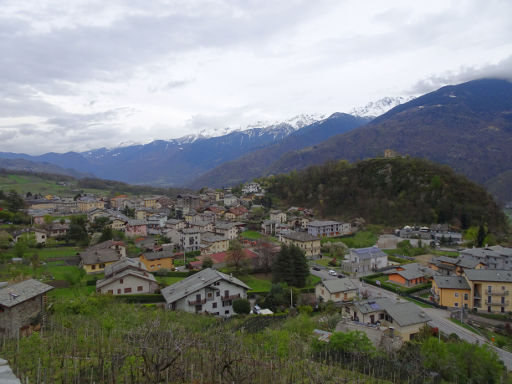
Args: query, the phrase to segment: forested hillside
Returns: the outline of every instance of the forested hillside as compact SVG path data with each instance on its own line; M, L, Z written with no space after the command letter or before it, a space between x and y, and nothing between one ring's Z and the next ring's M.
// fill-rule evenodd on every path
M341 216L348 219L361 216L371 223L389 225L442 223L447 222L462 228L486 223L491 231L500 232L506 228L506 218L494 200L484 189L465 177L457 174L449 167L436 164L426 160L407 158L371 159L350 164L345 161L331 162L286 174L268 177L260 180L268 189L269 194L276 200L288 205L306 206L317 209L322 216Z

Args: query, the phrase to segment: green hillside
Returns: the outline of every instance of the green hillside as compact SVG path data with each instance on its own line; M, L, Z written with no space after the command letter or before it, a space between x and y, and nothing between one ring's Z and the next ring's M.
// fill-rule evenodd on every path
M296 205L314 208L324 217L342 216L348 219L361 216L371 223L389 225L442 223L447 222L462 228L487 223L491 231L500 232L506 230L506 218L493 199L484 189L463 176L455 174L451 168L420 159L404 158L386 159L382 158L362 161L351 164L345 161L331 162L321 166L313 166L304 170L266 178L259 180L266 186L270 196L286 205Z
M171 188L160 188L142 185L131 185L121 182L91 178L76 179L70 176L22 171L0 169L0 190L7 191L13 190L20 194L25 195L29 192L33 194L37 193L44 195L48 194L57 195L63 197L73 197L79 192L94 193L101 196L105 196L119 194L149 194L176 195L183 190Z

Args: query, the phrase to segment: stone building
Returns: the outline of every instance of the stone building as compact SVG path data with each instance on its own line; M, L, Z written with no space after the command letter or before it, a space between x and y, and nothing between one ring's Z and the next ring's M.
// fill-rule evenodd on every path
M16 284L6 286L0 289L0 336L5 335L8 337L16 337L20 335L27 335L35 330L39 330L45 317L46 293L54 288L53 287L33 279L29 279Z

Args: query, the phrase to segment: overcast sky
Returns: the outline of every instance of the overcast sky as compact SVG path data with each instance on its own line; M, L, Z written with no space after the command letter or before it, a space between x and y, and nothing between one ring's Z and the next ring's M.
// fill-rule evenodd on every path
M144 143L156 139L175 138L207 128L237 127L258 121L287 119L298 114L344 112L386 96L419 95L444 85L486 76L512 76L512 1L409 1L325 1L321 0L289 1L197 1L35 0L0 1L0 151L31 153L79 151L130 142Z

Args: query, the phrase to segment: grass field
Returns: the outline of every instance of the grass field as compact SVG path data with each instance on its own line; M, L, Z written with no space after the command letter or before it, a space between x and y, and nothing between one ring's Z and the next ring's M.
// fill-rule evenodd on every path
M81 248L79 247L69 246L71 247L63 247L41 248L29 248L24 252L24 256L30 257L35 254L38 254L41 261L43 261L49 258L64 258L71 257L75 256L77 252L80 252ZM8 258L17 257L14 247L9 249L4 251L3 250L1 254Z
M272 286L272 276L270 273L267 275L263 274L259 274L247 275L238 276L238 278L248 285L252 289L248 292L254 291L261 292L269 292ZM306 285L306 288L312 288L322 279L318 277L313 275L309 275Z
M356 235L344 237L330 238L322 238L322 243L329 242L336 242L340 241L344 243L349 248L360 248L371 247L377 243L378 237L373 231L360 231L355 234Z
M272 277L271 273L267 275L263 274L254 274L252 275L246 275L238 276L238 278L250 287L251 287L251 291L267 292L270 291L272 285L271 281Z
M167 277L155 276L156 279L161 286L161 288L174 284L184 279L184 277Z
M48 194L66 197L72 197L76 195L78 187L76 181L66 181L66 185L59 185L56 181L46 180L38 176L18 175L5 175L0 177L0 190L8 191L13 190L20 194L24 195L28 192L34 193L39 193L43 195L48 195ZM107 195L110 191L95 189L85 189L79 188L85 192L97 194L101 196Z
M263 236L260 232L249 230L242 232L241 235L243 237L252 240L256 240L262 238Z

